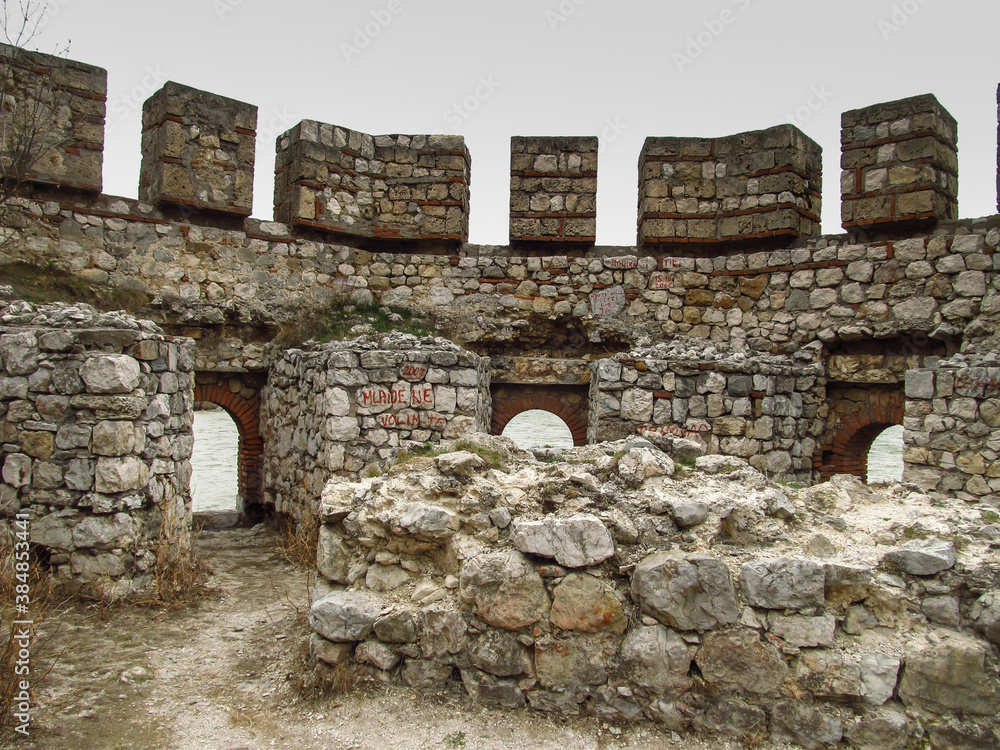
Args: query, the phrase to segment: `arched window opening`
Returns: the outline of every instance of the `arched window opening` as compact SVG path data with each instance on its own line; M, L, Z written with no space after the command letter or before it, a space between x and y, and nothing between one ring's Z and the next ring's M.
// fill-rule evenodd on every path
M897 482L902 480L903 472L903 426L896 425L886 429L878 435L872 443L868 453L867 468L868 472L867 479L868 484L879 482Z
M194 414L194 445L192 457L192 473L191 488L194 512L233 510L242 511L242 499L239 492L238 466L239 438L238 428L232 417L223 409L217 408L196 410Z
M541 447L564 448L571 448L575 445L572 433L566 422L554 413L539 409L529 409L518 414L509 420L501 435L512 439L521 448Z

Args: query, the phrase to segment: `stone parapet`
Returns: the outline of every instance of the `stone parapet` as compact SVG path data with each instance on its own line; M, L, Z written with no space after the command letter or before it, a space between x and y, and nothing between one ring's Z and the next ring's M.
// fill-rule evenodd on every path
M252 209L257 117L256 106L172 82L168 82L143 104L142 164L140 173L139 196L141 200L249 216Z
M781 238L818 236L821 207L822 149L794 126L784 125L766 130L749 132L722 138L694 138L668 137L646 138L639 160L639 199L638 244L642 246L674 246L674 251L683 254L685 245L715 246L724 242L754 241L761 243Z
M305 227L366 238L389 239L466 241L468 237L470 158L462 136L395 135L373 136L326 123L304 120L277 139L275 195L275 219L296 227Z
M56 56L0 45L0 65L7 80L3 89L5 100L0 115L3 137L0 154L4 159L3 176L47 185L96 192L101 190L107 92L107 71L101 68Z
M569 243L592 246L596 240L596 210L598 154L598 137L524 137L511 137L510 238L511 244L540 242Z
M902 222L951 220L958 217L958 189L957 122L932 95L924 95L845 112L842 117L842 219L845 229Z

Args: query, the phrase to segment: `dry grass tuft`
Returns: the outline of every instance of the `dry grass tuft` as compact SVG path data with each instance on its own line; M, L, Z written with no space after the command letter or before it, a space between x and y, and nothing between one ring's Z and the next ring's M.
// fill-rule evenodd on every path
M295 566L309 570L315 569L319 529L319 517L316 512L310 510L298 519L290 516L281 516L277 523L277 529L281 537L278 550L282 557Z

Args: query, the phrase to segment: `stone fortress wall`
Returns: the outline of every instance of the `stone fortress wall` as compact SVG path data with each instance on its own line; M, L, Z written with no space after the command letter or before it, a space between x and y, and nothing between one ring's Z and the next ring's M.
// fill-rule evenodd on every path
M957 219L957 126L933 95L876 105L844 114L841 189L845 234L820 236L817 219L822 196L818 145L791 125L715 139L648 138L640 157L637 245L611 248L594 246L597 145L592 138L513 138L510 246L468 244L470 159L461 137L406 135L372 136L330 124L304 121L276 140L275 222L247 218L254 165L255 107L171 82L144 105L143 165L138 200L99 194L105 72L73 63L71 85L51 59L41 55L31 70L52 76L70 95L65 142L54 146L31 175L35 189L13 224L18 258L65 268L88 278L150 295L153 317L171 333L196 337L195 371L259 377L267 371L266 344L278 331L337 298L405 306L433 316L443 334L480 356L578 362L570 385L563 377L531 381L539 397L494 404L503 419L533 403L577 403L579 412L568 421L601 425L580 389L589 387L592 362L684 334L722 350L796 356L827 365L817 384L817 404L812 479L847 471L864 476L866 446L882 427L902 422L905 371L928 366L991 335L1000 312L1000 217ZM261 466L259 396L244 399L253 452L240 465ZM713 432L708 442L747 448L755 438ZM523 381L508 373L494 373L494 393ZM787 478L809 472L804 454ZM757 461L776 449L761 443ZM691 430L679 421L662 427Z

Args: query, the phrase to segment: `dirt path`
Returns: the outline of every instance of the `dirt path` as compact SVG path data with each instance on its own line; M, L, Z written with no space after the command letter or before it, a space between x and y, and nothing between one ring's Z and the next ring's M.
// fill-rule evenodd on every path
M77 604L67 607L57 618L62 624L51 645L63 655L41 688L30 741L0 743L0 747L37 748L41 750L253 750L272 748L343 750L503 749L564 750L699 748L737 748L736 744L679 742L649 724L615 727L591 718L562 719L530 711L511 712L474 705L459 689L439 696L399 687L362 685L346 695L314 700L303 699L298 688L306 639L307 577L274 552L278 540L262 527L203 533L198 541L200 554L212 566L215 592L191 607L169 611L137 607L119 608L101 618L95 608Z

